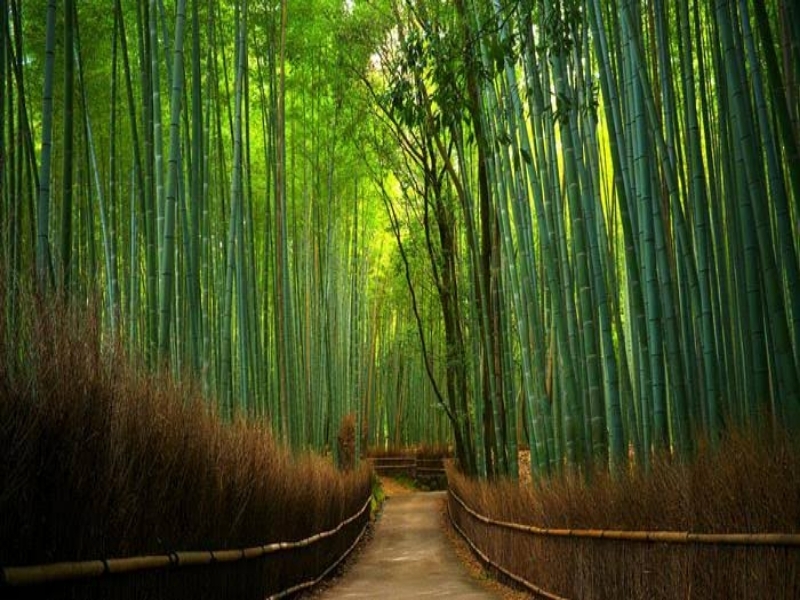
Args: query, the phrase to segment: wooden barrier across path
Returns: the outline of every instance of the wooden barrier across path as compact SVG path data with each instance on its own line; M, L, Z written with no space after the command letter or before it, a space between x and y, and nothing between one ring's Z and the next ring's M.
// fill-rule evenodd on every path
M453 526L484 562L539 597L557 600L568 598L649 598L755 599L786 600L800 598L800 535L780 533L704 533L665 531L629 531L545 528L497 520L476 511L450 487L448 493L448 513Z
M373 469L378 475L392 477L406 477L414 481L417 485L426 487L430 489L446 489L446 478L444 462L449 457L427 457L408 454L404 455L371 457L364 458L371 464Z

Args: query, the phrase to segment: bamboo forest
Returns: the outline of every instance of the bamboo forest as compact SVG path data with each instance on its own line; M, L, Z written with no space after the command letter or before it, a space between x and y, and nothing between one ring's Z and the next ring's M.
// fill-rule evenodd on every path
M148 422L154 431L220 429L207 448L216 457L223 439L274 439L274 451L320 486L337 490L335 515L302 535L333 528L362 504L371 476L360 458L401 449L442 448L454 458L451 493L488 497L492 483L570 481L578 487L681 468L722 450L736 432L791 447L800 429L800 6L792 0L255 0L1 1L0 6L0 258L2 426L6 464L23 459L35 408L65 383L46 384L64 346L81 362L97 355L86 381L101 379L133 405L167 387L185 402ZM86 408L75 409L76 441L127 430L111 399L93 430ZM0 553L2 565L99 558L129 551L106 542L77 553L39 555ZM0 468L0 503L48 494L18 484L14 465ZM176 456L203 456L205 445L175 432ZM788 534L800 529L797 511L787 524L770 526ZM72 422L66 417L40 429L48 435ZM91 396L93 383L75 383L76 393ZM246 463L258 460L244 448L233 453ZM55 332L70 322L63 345ZM192 486L188 474L170 486Z

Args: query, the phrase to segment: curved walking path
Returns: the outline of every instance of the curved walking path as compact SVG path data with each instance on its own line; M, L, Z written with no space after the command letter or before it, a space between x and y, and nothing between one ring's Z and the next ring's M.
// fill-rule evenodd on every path
M382 514L375 527L374 538L359 557L349 572L335 585L324 592L321 597L326 600L339 599L379 599L456 598L470 600L487 600L495 597L471 579L442 530L440 511L445 492L420 492L395 496L387 499Z

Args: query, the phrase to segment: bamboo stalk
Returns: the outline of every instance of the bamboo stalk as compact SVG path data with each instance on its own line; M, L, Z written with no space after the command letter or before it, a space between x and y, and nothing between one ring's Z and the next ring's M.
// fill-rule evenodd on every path
M195 566L211 564L213 555L211 551L187 551L185 552L178 552L173 555L176 566Z
M128 573L144 570L149 570L169 567L175 560L175 556L165 555L134 557L118 558L94 562L102 562L105 566L105 572L113 574Z
M53 93L53 66L55 53L56 1L50 0L48 3L46 25L46 43L42 117L41 149L37 213L37 222L38 226L36 250L36 265L37 281L40 291L45 291L48 281L50 266L49 228L51 195L50 183L52 143Z
M245 558L245 549L239 550L217 550L211 553L214 562L237 562ZM255 554L251 552L250 557L255 559Z
M46 565L4 568L2 572L2 581L4 585L17 586L29 585L55 581L93 578L102 575L108 570L105 561L94 560L94 561L54 563Z

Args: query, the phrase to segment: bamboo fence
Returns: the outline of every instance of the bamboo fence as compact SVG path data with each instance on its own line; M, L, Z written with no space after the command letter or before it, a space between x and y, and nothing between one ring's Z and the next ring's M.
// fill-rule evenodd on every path
M183 567L210 565L218 563L232 563L260 558L270 554L306 547L336 535L346 526L362 517L369 508L371 501L370 495L359 510L332 529L296 541L272 543L240 549L181 551L166 554L102 559L74 562L64 562L36 565L3 567L1 571L0 588L31 586L57 582L92 579L108 575L123 574ZM362 538L368 523L366 519L364 524L352 545L317 578L297 585L272 597L278 598L312 586L320 581L347 556Z
M553 528L540 527L495 519L478 512L467 504L450 486L448 492L448 516L454 528L483 562L539 597L555 600L565 600L564 596L548 591L526 579L517 569L501 564L504 560L502 545L493 547L497 555L491 557L492 549L482 548L476 540L484 540L485 534L471 537L467 529L474 529L459 518L463 514L489 528L509 532L508 535L521 535L544 540L561 540L565 543L572 539L576 545L582 541L604 541L624 548L616 554L625 555L624 545L631 544L638 546L649 545L667 552L669 548L692 546L710 548L762 548L768 553L782 552L789 567L774 567L784 572L782 579L783 583L778 597L791 597L793 586L791 574L796 572L797 550L800 545L800 534L778 533L698 533L686 531L647 531ZM528 562L548 560L534 553L528 555ZM753 590L751 597L769 597L758 594L769 593L769 589ZM592 593L585 597L606 597L601 593ZM725 567L734 573L736 564L729 564ZM617 552L607 546L600 552ZM608 560L614 560L609 553ZM637 568L644 568L638 563Z
M486 524L506 529L524 532L534 535L557 537L590 538L637 542L649 542L673 544L693 544L776 546L800 546L800 534L770 533L754 533L708 534L688 532L666 531L599 530L589 529L545 528L493 519L477 512L467 505L451 488L450 496L472 516Z
M445 475L444 463L442 458L426 458L410 455L406 456L391 456L367 458L374 471L379 475L394 477L404 475L414 480L418 484L429 484L437 480L444 481Z

